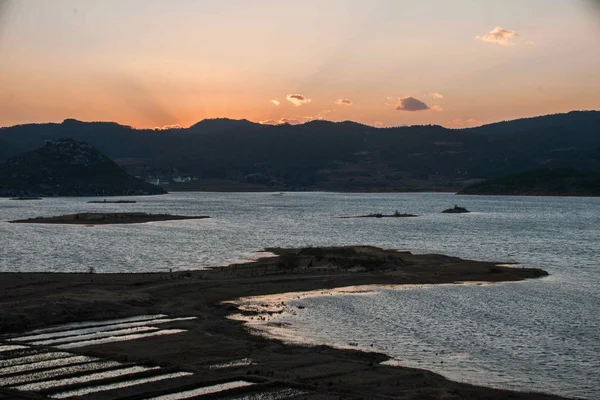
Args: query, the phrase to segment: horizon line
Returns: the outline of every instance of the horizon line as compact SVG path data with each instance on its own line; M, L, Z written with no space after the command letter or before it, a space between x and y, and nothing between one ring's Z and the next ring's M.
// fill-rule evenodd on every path
M32 125L63 124L67 122L92 123L101 123L114 124L136 130L164 131L171 130L187 130L200 123L206 121L224 120L246 122L257 125L278 127L285 126L298 126L320 121L337 124L344 123L351 123L365 126L377 129L388 129L412 127L423 126L437 126L452 130L472 129L492 124L544 117L558 115L564 115L573 113L600 112L600 109L594 109L582 110L575 109L570 111L555 113L535 115L511 119L498 120L493 122L485 123L467 127L450 127L439 124L409 124L380 126L351 120L335 121L322 118L303 121L295 120L298 123L280 122L286 119L284 117L275 123L266 123L268 121L254 121L244 118L214 117L208 118L204 118L186 127L177 124L165 125L161 127L147 128L140 128L114 121L100 120L90 120L86 121L75 118L68 117L59 122L50 121L42 122L28 122L14 125L0 126L0 129L5 129L22 126Z

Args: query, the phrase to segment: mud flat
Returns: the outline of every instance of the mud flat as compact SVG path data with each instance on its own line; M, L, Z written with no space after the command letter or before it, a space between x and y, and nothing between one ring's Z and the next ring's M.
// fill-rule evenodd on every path
M532 268L517 268L496 263L465 260L436 254L420 255L365 246L335 248L265 249L276 255L251 262L213 269L164 273L122 274L0 273L0 365L9 378L0 377L0 399L43 398L63 398L84 394L86 399L171 399L210 393L220 398L309 399L560 399L554 395L506 391L453 382L429 371L380 364L388 359L387 355L321 346L296 345L253 334L244 322L230 318L234 313L257 319L264 311L240 308L235 304L240 298L368 285L389 285L516 281L547 276L545 271ZM30 382L30 375L19 375L13 368L33 374L32 360L46 366L62 363L52 361L53 353L76 365L45 373L53 379L40 382ZM78 367L81 357L92 357L94 364ZM77 370L74 376L57 376ZM18 387L1 382L20 382Z
M50 224L65 224L88 225L124 224L179 220L203 219L210 218L207 216L186 216L162 214L151 214L139 212L128 212L124 213L81 213L50 217L39 217L20 220L8 221L12 223L27 223Z

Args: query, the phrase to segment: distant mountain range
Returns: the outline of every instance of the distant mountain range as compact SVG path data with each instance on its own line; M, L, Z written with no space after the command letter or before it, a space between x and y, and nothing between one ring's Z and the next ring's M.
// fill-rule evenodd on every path
M161 194L166 192L159 187L148 183L129 175L120 167L89 144L71 139L49 140L39 149L16 156L0 165L0 197L35 196L102 196L125 195Z
M326 190L353 191L440 191L457 190L479 181L542 166L561 167L600 171L600 111L574 111L569 113L544 116L496 123L468 129L450 129L433 125L390 128L376 128L353 122L314 121L300 125L263 125L244 120L216 119L204 120L186 129L154 130L137 129L109 122L85 122L69 119L62 123L31 124L0 128L0 160L40 147L47 140L67 137L88 142L116 161L133 175L168 179L177 176L188 176L197 178L186 184L172 184L169 190L200 190L226 188L232 190Z

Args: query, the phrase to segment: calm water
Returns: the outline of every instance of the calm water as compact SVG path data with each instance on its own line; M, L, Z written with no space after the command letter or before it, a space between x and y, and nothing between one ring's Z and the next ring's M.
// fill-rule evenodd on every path
M561 198L458 196L446 194L366 194L290 193L280 197L261 193L243 194L181 193L164 196L138 198L138 204L86 204L87 198L63 198L38 201L12 201L0 198L0 221L90 211L140 211L192 215L211 215L212 219L115 226L28 225L0 223L0 271L86 271L93 266L97 272L132 272L198 268L256 257L254 251L271 246L336 245L365 244L422 252L435 252L477 259L517 262L546 269L553 275L541 280L489 286L446 286L399 291L385 290L373 295L315 297L299 300L307 307L290 319L296 332L307 341L344 346L351 342L358 346L392 355L399 363L438 371L453 379L489 385L550 392L593 399L600 398L600 198ZM396 210L419 214L421 218L393 219L336 219L330 217L378 212L390 213ZM475 212L464 215L445 215L438 212L457 203Z

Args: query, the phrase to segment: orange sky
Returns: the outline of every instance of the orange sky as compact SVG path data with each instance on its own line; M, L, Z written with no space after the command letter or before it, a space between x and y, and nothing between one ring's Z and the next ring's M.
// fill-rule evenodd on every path
M400 0L309 0L293 2L269 0L161 1L123 0L116 2L12 0L0 0L0 126L32 122L60 121L66 118L113 121L142 128L169 125L188 126L202 119L218 117L245 118L254 121L307 121L311 119L353 120L371 125L389 126L432 123L452 127L462 127L508 119L580 109L600 109L600 10L586 0L507 0L500 2L425 0L419 2Z

